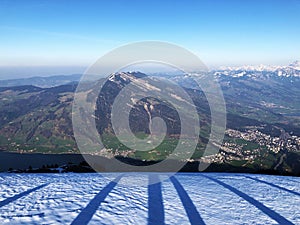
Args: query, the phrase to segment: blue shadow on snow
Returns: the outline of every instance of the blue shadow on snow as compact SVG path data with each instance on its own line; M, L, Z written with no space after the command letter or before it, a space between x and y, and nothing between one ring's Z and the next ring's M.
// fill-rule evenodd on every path
M201 174L203 176L217 183L227 189L231 191L242 198L248 202L253 205L267 215L278 223L282 225L293 225L293 223L288 220L273 210L267 207L263 204L251 197L245 193L223 182L217 179Z

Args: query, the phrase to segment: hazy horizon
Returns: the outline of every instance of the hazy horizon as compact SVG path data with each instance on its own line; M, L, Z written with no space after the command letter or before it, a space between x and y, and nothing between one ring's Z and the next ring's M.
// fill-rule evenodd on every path
M15 79L23 78L38 77L47 77L61 75L65 75L84 74L89 67L90 66L9 66L0 66L0 80ZM222 65L210 65L212 66L207 65L209 70L218 69L224 67L228 67L251 66L257 66L261 65L270 66L287 66L292 63L299 60L296 59L286 64L234 64ZM165 72L169 72L167 68L163 68L159 69L159 67L155 67L152 69L149 67L141 70L138 66L136 67L128 67L128 71L132 70L135 71L141 71L146 73ZM170 70L171 72L174 70Z

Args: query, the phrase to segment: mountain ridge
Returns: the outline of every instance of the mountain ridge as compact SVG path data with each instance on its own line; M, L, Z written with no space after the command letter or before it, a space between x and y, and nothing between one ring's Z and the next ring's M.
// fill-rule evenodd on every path
M218 68L208 70L208 73L214 74L215 76L226 75L234 77L238 77L249 76L254 72L258 73L259 76L270 75L270 74L281 77L300 77L300 61L297 60L285 66L270 66L261 64L256 66L252 65L236 66L222 66ZM69 75L65 75L41 76L37 76L25 78L9 79L4 79L0 80L0 87L7 87L28 85L32 85L37 87L46 88L68 84L76 83L80 81L82 74L73 74ZM164 72L160 73L153 73L149 75L159 76L161 75L167 78L178 77L180 72L176 73L174 71L169 73ZM183 72L183 74L179 76L185 76Z
M219 81L224 94L227 107L227 129L223 146L220 146L220 152L212 157L203 159L205 163L211 163L223 165L227 164L239 168L244 167L249 168L253 171L274 168L281 171L297 171L300 135L300 118L297 114L299 107L296 100L299 95L299 81L290 82L291 77L285 77L287 83L269 76L267 83L259 77L255 79L244 77L237 78L222 76ZM5 150L24 153L79 153L73 134L71 117L74 92L77 86L68 84L49 88L40 88L28 85L15 87L0 88L0 148ZM152 116L161 116L169 126L167 141L157 149L148 153L134 152L119 143L112 132L109 115L113 103L120 90L131 82L144 76L141 72L137 76L133 73L113 73L108 79L102 93L98 97L96 113L99 134L104 134L104 143L107 147L106 157L124 157L138 160L157 161L161 160L168 155L176 144L180 126L170 121L177 121L176 113L170 106L155 99L144 99L134 104L130 119L131 129L139 135L144 134L149 135L149 115L146 110L155 105ZM209 108L201 90L185 88L186 92L190 95L196 105L200 120L200 125L202 132L199 138L198 146L192 159L197 161L203 152L209 132ZM139 86L139 88L149 88L149 86ZM144 85L138 81L137 85Z

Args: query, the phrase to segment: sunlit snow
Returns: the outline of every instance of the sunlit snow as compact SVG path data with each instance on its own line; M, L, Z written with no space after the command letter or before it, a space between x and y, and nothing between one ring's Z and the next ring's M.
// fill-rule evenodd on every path
M169 179L167 174L111 174L118 179L114 182L98 174L8 174L2 173L0 177L0 224L191 224L300 224L300 178L262 175L211 173L180 173ZM162 183L147 185L147 181L155 178L164 179ZM125 185L132 182L136 185Z

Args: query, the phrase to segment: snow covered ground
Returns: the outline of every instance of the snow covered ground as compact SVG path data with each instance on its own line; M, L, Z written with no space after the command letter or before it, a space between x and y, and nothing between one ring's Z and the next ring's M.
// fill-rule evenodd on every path
M8 174L2 173L0 177L0 224L144 224L273 224L300 224L300 178L262 175L211 173L181 173L162 182L148 186L147 181L158 177L163 179L168 178L166 174L137 174L118 176L121 174L110 174L117 178L117 183L105 178L99 174ZM145 185L133 185L129 186L124 183L143 183Z

